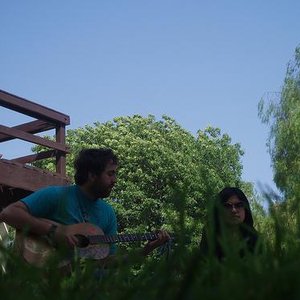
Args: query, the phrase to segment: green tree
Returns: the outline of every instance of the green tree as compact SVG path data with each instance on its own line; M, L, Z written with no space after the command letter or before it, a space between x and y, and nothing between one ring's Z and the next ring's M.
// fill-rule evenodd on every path
M68 156L67 161L68 175L73 179L73 172L72 163L76 155L82 148L91 147L110 147L116 152L120 159L120 167L118 173L118 182L110 198L111 203L117 211L120 231L131 231L150 230L164 226L171 230L183 230L196 240L199 236L207 202L222 188L226 185L242 185L241 176L242 167L240 158L243 153L239 144L231 144L231 139L227 134L222 135L220 129L210 127L202 131L200 129L196 137L184 129L171 118L164 115L161 120L156 120L154 116L143 117L138 115L129 117L118 117L111 121L104 123L96 122L93 126L87 125L83 128L67 131L67 142L70 146L71 152ZM50 168L52 163L48 163L46 167Z
M300 149L300 47L296 47L294 59L289 62L286 75L282 89L279 101L274 100L266 105L263 98L259 104L259 115L263 123L270 124L270 130L268 144L274 171L274 180L278 188L283 192L287 199L295 199L296 195L299 195L300 189L300 155L299 157Z

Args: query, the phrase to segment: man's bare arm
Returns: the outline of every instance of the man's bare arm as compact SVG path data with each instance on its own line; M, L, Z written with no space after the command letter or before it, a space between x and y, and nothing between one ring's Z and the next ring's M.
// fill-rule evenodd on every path
M14 203L13 203L6 207L0 214L0 221L4 222L13 227L17 229L27 229L31 232L39 235L43 235L48 233L50 229L52 224L46 220L40 219L33 216L28 212L26 205L23 202L19 201Z
M32 233L39 235L47 235L50 231L52 227L53 223L49 220L35 217L30 214L26 206L23 202L19 201L9 205L0 214L0 222L4 222L13 227L17 229L23 230L27 230ZM65 243L71 247L75 245L78 241L74 234L68 231L68 227L63 225L57 224L57 228L55 228L55 232L53 234L53 238L55 242L60 243Z

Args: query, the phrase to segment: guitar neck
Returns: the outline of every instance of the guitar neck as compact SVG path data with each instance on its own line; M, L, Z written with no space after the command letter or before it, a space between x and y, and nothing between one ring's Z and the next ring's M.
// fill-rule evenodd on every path
M157 239L159 234L155 233L145 233L143 234L130 234L110 235L94 235L88 236L89 242L91 244L107 243L109 244L113 243L126 242L147 241L152 241Z

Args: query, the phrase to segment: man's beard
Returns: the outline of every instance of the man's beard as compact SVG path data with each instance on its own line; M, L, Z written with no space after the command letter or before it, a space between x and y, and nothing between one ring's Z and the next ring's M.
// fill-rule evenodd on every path
M103 187L105 186L98 186L94 188L94 195L98 198L105 198L109 196L111 194L112 188L111 186Z

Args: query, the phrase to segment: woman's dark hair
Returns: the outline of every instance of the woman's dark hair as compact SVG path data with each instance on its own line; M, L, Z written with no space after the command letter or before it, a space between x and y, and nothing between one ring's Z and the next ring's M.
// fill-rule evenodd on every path
M222 205L228 201L232 196L236 196L238 199L244 203L245 213L245 219L243 223L247 225L248 226L253 227L253 219L251 211L249 202L242 190L236 187L225 187L219 194L218 200L220 205ZM216 206L215 208L215 212L218 213L219 211ZM219 216L215 216L218 218L219 220Z
M111 149L107 148L92 148L90 149L84 149L80 151L78 157L74 160L75 176L74 174L75 183L79 185L83 184L87 181L89 172L90 173L98 175L102 173L105 169L109 161L115 163L113 164L118 164L118 159Z
M203 231L200 247L201 251L206 255L208 251L208 243L209 235L213 240L214 254L220 259L224 257L224 252L220 243L220 237L222 233L224 233L222 226L226 225L223 219L223 213L224 205L232 196L236 196L240 201L244 203L245 214L245 218L244 222L238 225L242 237L246 242L247 248L248 251L253 252L257 241L258 236L256 231L253 225L253 219L251 211L249 202L242 190L236 187L226 187L222 190L221 190L213 202L208 213L208 222Z

